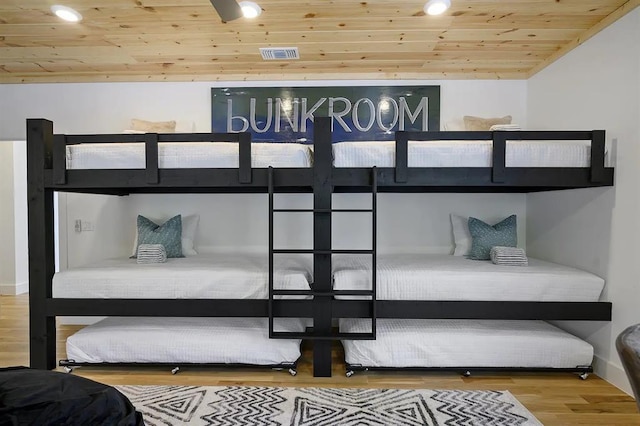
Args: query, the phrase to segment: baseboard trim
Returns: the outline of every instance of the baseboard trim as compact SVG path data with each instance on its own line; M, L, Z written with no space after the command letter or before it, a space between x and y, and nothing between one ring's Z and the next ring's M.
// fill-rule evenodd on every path
M594 372L600 377L618 388L633 397L633 393L629 382L625 372L622 366L616 365L596 355L594 361Z
M29 283L27 282L21 282L23 283L18 283L16 286L16 295L28 293L29 289Z
M28 282L21 282L23 283L12 284L14 283L8 284L0 284L0 295L16 295L26 293L28 292Z

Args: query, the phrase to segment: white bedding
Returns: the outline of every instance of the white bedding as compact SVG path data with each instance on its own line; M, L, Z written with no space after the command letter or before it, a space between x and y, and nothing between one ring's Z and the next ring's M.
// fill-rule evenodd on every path
M227 142L185 142L183 143L158 143L158 162L159 168L239 168L238 144ZM97 143L95 144L81 144L67 146L66 158L67 162L67 169L145 169L145 143ZM308 145L293 143L251 143L252 167L256 168L277 167L310 167L312 163L311 152Z
M267 318L181 318L135 317L110 317L79 331L67 339L67 358L75 361L95 363L99 362L182 363L231 363L266 365L295 362L300 356L300 340L292 339L269 339ZM280 319L276 321L277 331L303 331L303 321L295 319Z
M590 141L507 141L505 163L506 167L590 167ZM408 167L492 167L492 141L408 141ZM333 144L334 167L395 167L395 141L375 141L373 142L341 142Z
M590 344L543 321L479 320L436 320L386 319L377 321L377 341L347 340L342 342L347 363L373 367L517 367L540 368L572 368L591 365L593 358L593 348ZM340 332L370 332L370 321L359 319L341 319Z
M170 258L166 263L150 264L138 264L136 259L109 259L90 265L56 273L53 278L53 298L152 298L183 299L187 298L234 299L266 299L268 295L268 256L251 254L226 254L200 254L183 258ZM293 289L308 290L312 275L312 268L310 260L303 256L275 256L275 264L274 287L280 289Z
M512 266L496 265L488 261L476 261L459 256L424 254L404 254L400 255L379 255L377 259L377 299L382 300L475 300L508 301L555 301L588 302L598 301L605 282L602 278L584 271L552 263L530 258L528 266ZM371 289L371 256L338 255L333 257L334 290L363 289Z

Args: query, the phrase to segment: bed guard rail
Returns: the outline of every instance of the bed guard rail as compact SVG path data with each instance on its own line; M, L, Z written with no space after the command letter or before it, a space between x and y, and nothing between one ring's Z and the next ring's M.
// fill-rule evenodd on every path
M146 184L159 184L158 147L158 143L169 142L235 142L239 144L238 182L248 184L252 182L251 151L251 134L247 132L235 133L176 133L160 134L156 133L134 134L108 134L70 135L53 133L53 123L45 119L27 119L27 140L29 144L39 144L44 151L44 169L52 169L53 183L57 185L66 185L67 179L66 146L84 143L145 143L145 164Z
M605 130L593 130L591 131L441 131L428 131L424 132L406 131L396 131L395 162L395 183L406 183L408 179L408 141L465 140L492 140L492 174L491 179L493 183L505 183L506 140L591 140L590 153L590 182L595 183L605 182Z

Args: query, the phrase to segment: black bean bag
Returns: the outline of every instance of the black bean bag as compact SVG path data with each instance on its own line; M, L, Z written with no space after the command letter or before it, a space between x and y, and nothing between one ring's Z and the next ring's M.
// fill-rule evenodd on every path
M43 426L48 425L80 425L85 426L98 425L141 426L145 425L142 416L125 396L113 387L70 374L32 369L24 367L12 367L10 368L0 368L0 426L29 425Z

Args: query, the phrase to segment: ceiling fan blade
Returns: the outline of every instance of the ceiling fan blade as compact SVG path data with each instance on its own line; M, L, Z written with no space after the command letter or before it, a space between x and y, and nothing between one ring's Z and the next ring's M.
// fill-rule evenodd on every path
M222 21L226 22L234 20L242 17L243 16L241 8L236 0L210 0L212 4L218 13Z

